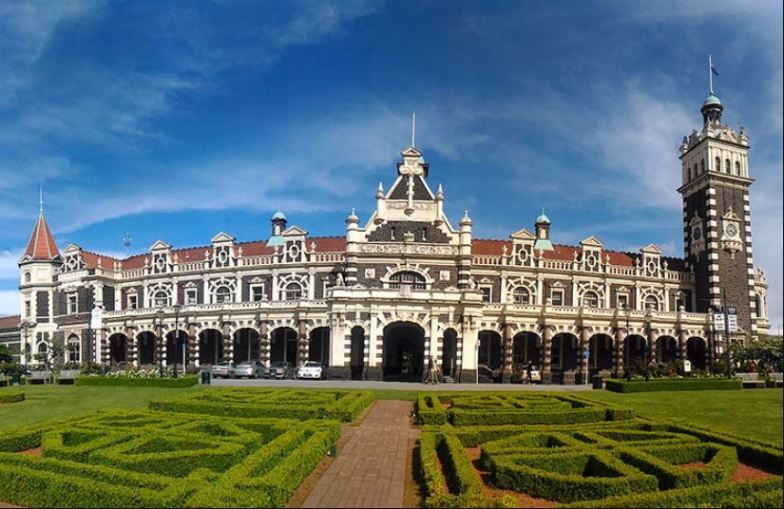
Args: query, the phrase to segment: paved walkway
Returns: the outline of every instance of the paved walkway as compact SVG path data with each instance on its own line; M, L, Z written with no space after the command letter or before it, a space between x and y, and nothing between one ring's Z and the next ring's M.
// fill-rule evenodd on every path
M343 432L347 439L344 446L338 450L338 456L315 485L302 507L403 507L404 490L410 440L418 438L419 430L410 425L411 402L378 400L358 427L344 426Z
M539 391L550 392L591 391L591 385L552 385L530 384L471 384L461 383L432 385L419 383L372 381L324 380L277 380L213 379L212 384L216 386L263 387L325 388L332 389L373 389L425 391L431 390L444 391Z

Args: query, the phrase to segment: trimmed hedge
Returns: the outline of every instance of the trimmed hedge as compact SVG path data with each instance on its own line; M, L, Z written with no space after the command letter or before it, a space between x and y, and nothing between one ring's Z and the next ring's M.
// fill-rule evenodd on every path
M12 392L8 392L0 391L0 404L7 403L11 403L20 402L25 400L25 393L16 391Z
M174 388L179 388L190 387L198 384L198 377L190 375L186 375L178 378L138 378L118 377L96 376L79 376L74 381L74 385L89 386L126 386L149 387Z
M674 508L689 507L734 508L761 508L780 507L784 506L784 493L782 489L781 479L769 479L771 480L726 485L708 485L695 487L621 496L589 501L583 501L561 506L561 507L586 508Z
M353 421L374 401L374 394L370 391L307 391L283 389L260 389L237 388L225 389L221 388L183 395L169 400L150 401L149 408L157 411L251 418L275 417L297 419L335 419L347 422Z
M0 440L0 482L3 501L33 507L195 507L213 506L282 507L294 491L341 435L338 421L300 421L281 419L246 419L161 413L157 412L121 411L100 413L92 416L4 433ZM14 453L41 446L42 457Z
M725 390L741 390L741 380L701 378L673 378L671 379L652 379L648 381L629 381L618 379L609 379L605 381L605 389L610 391L622 393L671 391Z

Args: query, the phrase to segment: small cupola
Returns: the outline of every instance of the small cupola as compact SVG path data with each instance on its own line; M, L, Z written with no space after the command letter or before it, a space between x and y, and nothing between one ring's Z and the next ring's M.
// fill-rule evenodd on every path
M278 210L271 218L271 225L272 227L271 236L267 243L268 246L283 245L283 232L285 231L287 223L287 219L285 215L282 211Z
M552 251L553 247L550 238L550 230L551 222L548 216L544 214L544 208L541 214L537 217L535 222L536 240L534 248L543 251Z

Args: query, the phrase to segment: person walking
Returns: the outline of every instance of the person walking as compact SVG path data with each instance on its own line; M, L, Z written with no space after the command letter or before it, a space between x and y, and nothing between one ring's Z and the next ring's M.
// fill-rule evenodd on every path
M435 363L432 357L428 357L427 383L430 384L430 383L434 383L435 377Z

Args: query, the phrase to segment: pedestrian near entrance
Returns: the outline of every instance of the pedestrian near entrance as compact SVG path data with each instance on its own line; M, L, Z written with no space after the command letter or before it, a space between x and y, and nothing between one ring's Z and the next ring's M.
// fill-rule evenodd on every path
M431 383L437 383L436 376L436 366L433 358L428 356L428 363L427 372L426 383L430 384Z

